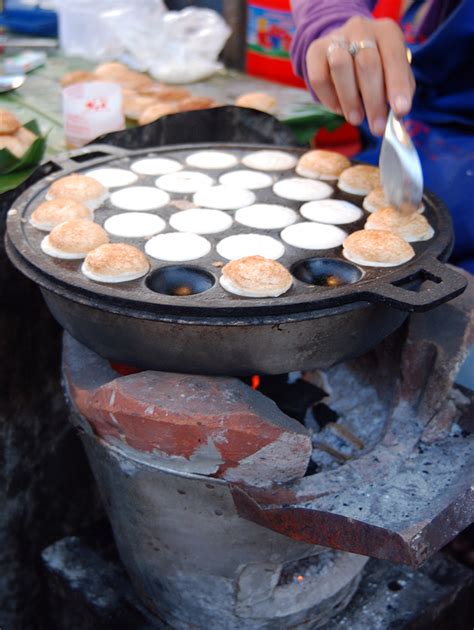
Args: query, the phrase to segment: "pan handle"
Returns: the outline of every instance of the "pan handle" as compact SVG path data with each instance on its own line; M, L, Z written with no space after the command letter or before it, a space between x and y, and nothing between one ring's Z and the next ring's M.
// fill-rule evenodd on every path
M78 163L82 161L83 156L87 156L91 159L94 159L102 157L111 156L119 158L129 154L125 149L124 149L110 145L102 144L90 144L83 147L65 152L57 155L51 161L62 170L76 168Z
M361 299L366 299L370 302L380 302L401 310L416 312L426 311L448 301L461 294L467 286L467 278L452 267L433 258L428 258L422 265L418 272L403 282L419 279L424 281L420 289L412 290L396 284L385 283L380 285L373 291L364 292L360 295Z

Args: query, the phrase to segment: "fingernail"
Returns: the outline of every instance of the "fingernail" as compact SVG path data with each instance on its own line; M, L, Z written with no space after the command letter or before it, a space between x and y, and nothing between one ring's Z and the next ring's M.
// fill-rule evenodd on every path
M398 95L394 100L394 107L397 113L400 114L405 114L408 112L409 108L409 100L406 96L402 95Z
M373 122L372 126L373 132L376 135L380 136L384 134L386 123L386 119L381 117L377 117Z
M349 113L348 118L349 123L353 125L354 126L360 125L362 121L362 117L361 117L360 113L354 110Z

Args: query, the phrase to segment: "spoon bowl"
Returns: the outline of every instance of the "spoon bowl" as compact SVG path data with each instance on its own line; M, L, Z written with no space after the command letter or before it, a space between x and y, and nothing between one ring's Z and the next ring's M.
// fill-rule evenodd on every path
M383 188L389 204L404 214L408 214L418 211L423 195L423 175L420 160L416 149L401 120L397 118L391 109L389 114L382 143L379 163Z

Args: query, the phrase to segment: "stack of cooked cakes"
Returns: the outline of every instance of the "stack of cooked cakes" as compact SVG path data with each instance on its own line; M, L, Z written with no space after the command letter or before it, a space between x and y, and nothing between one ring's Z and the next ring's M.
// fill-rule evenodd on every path
M158 83L147 75L132 70L122 63L116 62L101 63L93 72L80 70L67 73L60 82L63 87L77 83L95 81L103 81L115 83L121 86L123 99L123 108L126 118L137 122L143 126L169 114L208 108L216 106L216 102L211 98L200 96L194 96L185 88Z
M0 149L6 149L14 156L19 159L23 157L37 137L34 133L22 126L18 119L7 110L0 109Z
M270 114L276 114L278 107L277 100L272 96L263 92L251 92L240 95L235 101L235 105L239 107L254 109L260 111Z
M122 63L116 62L101 63L94 71L78 70L66 73L60 82L63 87L82 82L105 81L119 84L122 88L124 113L127 118L143 125L150 123L166 115L195 110L212 108L217 105L216 101L210 97L193 95L185 88L173 85L168 85L156 82L147 75L132 70ZM275 115L278 110L277 99L266 92L249 92L241 95L235 101L235 105L239 107L248 108Z

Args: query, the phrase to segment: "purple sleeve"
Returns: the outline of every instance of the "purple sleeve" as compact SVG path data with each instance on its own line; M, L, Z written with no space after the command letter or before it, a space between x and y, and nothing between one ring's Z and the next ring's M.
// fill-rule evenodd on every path
M371 11L376 4L376 0L291 0L293 17L296 27L296 32L292 44L291 54L292 62L295 73L304 78L307 85L309 85L306 63L306 53L311 43L319 37L341 26L351 17L358 15L365 17L371 17Z

